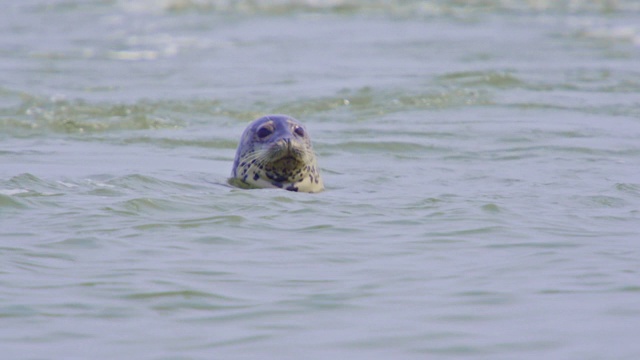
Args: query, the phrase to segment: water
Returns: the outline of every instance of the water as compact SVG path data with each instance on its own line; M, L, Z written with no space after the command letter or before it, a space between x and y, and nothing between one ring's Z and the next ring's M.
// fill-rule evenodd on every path
M209 359L213 358L324 359L328 358L631 359L639 358L640 306L640 101L640 7L636 1L277 1L29 1L7 3L0 17L0 283L1 348L5 359ZM269 113L286 113L305 123L314 142L327 191L319 194L234 189L226 184L239 135L250 120Z

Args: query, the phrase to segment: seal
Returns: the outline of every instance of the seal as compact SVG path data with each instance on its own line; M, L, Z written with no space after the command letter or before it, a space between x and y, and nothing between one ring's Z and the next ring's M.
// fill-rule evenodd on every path
M229 180L230 184L245 188L279 188L291 191L310 192L321 192L324 188L323 182L320 176L315 154L312 147L309 134L300 122L293 118L285 115L268 115L255 120L249 124L242 134L236 153L231 176Z

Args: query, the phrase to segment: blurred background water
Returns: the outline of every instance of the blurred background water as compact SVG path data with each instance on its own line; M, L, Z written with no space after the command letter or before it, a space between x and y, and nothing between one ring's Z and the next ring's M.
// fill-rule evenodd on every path
M182 0L28 0L7 2L0 14L0 249L0 339L3 359L303 359L442 358L507 359L638 359L640 355L640 4L634 0L434 0L426 1L290 0L268 1ZM305 123L314 142L327 191L317 194L235 189L226 185L239 135L250 120L269 113L287 113Z

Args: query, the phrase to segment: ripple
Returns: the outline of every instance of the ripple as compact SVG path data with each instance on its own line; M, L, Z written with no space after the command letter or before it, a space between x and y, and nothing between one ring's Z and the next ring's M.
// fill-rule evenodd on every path
M0 132L6 132L16 134L23 134L49 132L60 133L97 133L110 131L176 128L184 126L182 121L159 114L163 110L154 104L142 101L135 104L96 104L78 100L73 101L41 98L33 96L25 95L19 107L11 109L13 116L0 118Z
M445 83L453 83L467 87L481 87L483 86L499 88L506 88L523 86L524 82L512 74L504 72L488 71L476 71L474 72L459 72L446 74L438 77L438 80Z
M21 198L58 196L63 195L68 188L69 187L67 183L58 181L49 181L28 173L25 173L15 176L6 181L0 181L0 187L5 187L5 189L0 190L0 194L8 196Z
M39 245L39 247L57 249L55 248L70 249L97 249L103 247L100 241L97 237L75 237L59 241L51 242Z
M381 89L366 87L358 89L347 89L340 91L335 97L308 99L291 103L284 103L274 108L273 112L298 114L303 117L327 112L346 111L350 112L357 111L357 117L369 116L378 117L388 114L392 114L404 111L408 109L414 110L423 109L445 109L473 105L492 104L490 94L485 92L462 87L448 86L431 92L409 92L405 90Z
M28 191L20 189L15 189L11 190L0 190L0 208L7 208L22 209L27 207L27 205L12 195L16 194L20 194Z
M604 2L588 0L572 0L568 6L565 1L521 1L515 0L463 2L433 1L372 0L368 1L340 0L260 0L244 1L210 0L191 1L177 0L156 1L150 0L118 1L119 6L126 11L135 13L142 12L156 13L161 12L220 12L253 15L258 13L267 14L289 14L301 12L325 12L357 14L382 14L406 17L414 17L448 16L461 17L476 16L492 12L538 12L543 13L554 12L565 13L588 12L603 13L640 11L638 4L631 0L608 1Z
M567 248L575 248L580 246L576 243L553 241L555 242L546 242L542 241L540 242L517 242L487 245L486 247L489 248L501 249L504 248L525 248L544 249Z
M152 144L156 146L168 148L187 147L192 147L214 149L235 149L237 146L237 140L232 140L227 138L206 140L192 139L163 138L147 137L130 137L123 140L122 143L127 144Z
M626 200L621 198L609 196L597 195L592 196L585 196L575 197L582 203L591 207L600 208L622 208L628 206L629 204Z
M615 188L619 191L623 192L623 193L636 196L640 196L640 184L628 183L618 183L620 184L616 184Z
M234 301L234 299L229 298L204 292L191 290L181 290L179 291L172 291L150 292L145 292L126 295L125 298L132 299L147 299L170 298L181 298L185 299L198 298L212 298L224 300Z
M388 153L389 152L395 153L412 152L421 152L433 149L433 147L409 142L387 141L346 141L348 142L343 142L338 145L342 150L365 152L369 153L371 151Z
M139 174L130 174L105 180L102 186L111 186L117 189L141 190L148 189L163 189L167 193L167 189L180 190L187 190L191 191L202 188L200 186L191 184L167 180L147 175Z
M174 203L163 199L145 198L138 198L136 199L129 200L122 203L122 207L127 210L133 211L135 213L148 213L158 211L158 210L163 211L172 210Z

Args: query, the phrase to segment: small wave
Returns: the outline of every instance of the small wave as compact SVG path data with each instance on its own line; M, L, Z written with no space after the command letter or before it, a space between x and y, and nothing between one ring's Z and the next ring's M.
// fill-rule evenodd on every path
M47 181L29 173L25 173L13 177L6 181L0 182L0 187L4 188L0 193L8 196L17 197L31 197L56 196L66 191L67 186L55 181Z
M335 96L323 98L307 99L300 101L282 104L274 108L274 112L297 114L302 117L321 113L343 111L350 113L356 111L358 117L371 115L376 117L408 110L431 109L441 109L454 108L473 105L487 105L492 103L489 93L483 90L447 85L438 90L430 92L415 92L396 90L376 89L368 87L352 90L344 90Z
M198 185L194 185L189 183L185 183L166 180L146 175L138 174L128 174L130 175L121 176L110 179L104 181L102 186L107 186L115 188L139 190L148 189L183 190L193 190L198 188Z
M342 150L349 151L359 151L368 153L372 151L387 153L392 153L419 152L424 153L424 152L432 149L432 147L410 142L386 141L349 141L340 143L339 146Z
M598 40L611 41L628 42L640 47L640 29L634 26L597 26L595 27L586 27L578 31L578 37Z
M582 196L576 197L580 202L589 207L594 208L626 208L629 204L626 200L622 198L609 196L599 195L594 195L592 196Z
M479 87L484 86L500 88L507 88L521 86L525 83L513 74L507 72L493 71L475 71L473 72L459 72L446 74L439 77L438 81L449 84L453 83L468 87Z
M53 97L48 99L34 96L24 95L22 103L18 107L7 111L11 114L0 119L0 132L14 133L29 133L52 132L71 133L102 132L118 130L131 130L177 128L184 126L184 122L157 113L163 110L152 103L141 102L129 105L123 104L94 104L79 100L71 101Z
M219 297L212 294L199 291L191 290L182 290L180 291L173 291L151 292L137 293L126 296L127 298L132 299L140 299L163 298L171 297L186 298L202 298L200 297L209 298L217 298Z
M0 189L0 194L10 196L29 193L29 190L23 189Z
M465 16L495 12L550 12L569 13L602 12L606 13L640 11L640 5L634 0L600 1L584 0L562 0L558 1L540 0L528 0L468 1L460 2L441 0L426 1L416 0L160 0L136 0L132 1L117 1L118 6L128 12L147 12L154 13L199 11L236 13L243 14L252 14L256 13L279 14L297 12L369 13L384 14L390 14L396 16L433 16L442 15Z
M127 144L152 144L156 146L169 148L184 147L193 147L215 149L235 149L238 144L237 140L223 139L190 139L170 138L160 137L162 138L140 137L130 137L121 141Z
M640 196L640 184L626 183L619 183L615 186L616 190L617 190L630 195Z
M27 190L18 189L2 190L0 188L0 209L9 208L26 208L27 206L19 199L12 195L16 193L13 191L20 191L19 194Z

